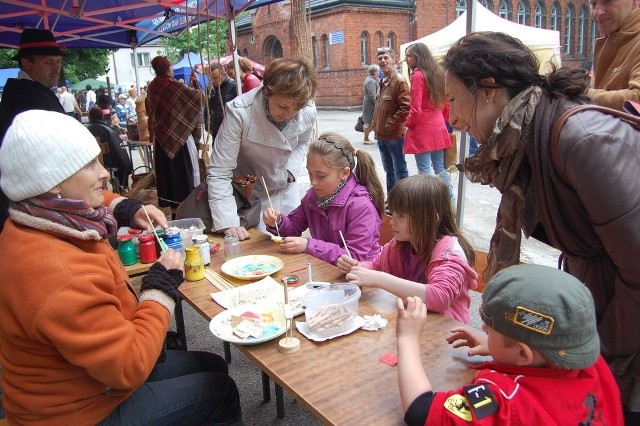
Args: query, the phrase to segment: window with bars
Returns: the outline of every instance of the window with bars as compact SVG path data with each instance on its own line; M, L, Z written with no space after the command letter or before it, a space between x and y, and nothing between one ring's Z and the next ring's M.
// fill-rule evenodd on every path
M457 18L464 13L467 9L467 4L465 0L456 0L455 18L456 17Z
M574 7L572 4L568 4L566 9L565 20L565 24L564 41L565 47L564 51L565 55L572 56L573 54L573 44L574 24L574 20L575 16Z
M589 13L587 7L583 5L581 8L578 23L577 54L581 56L586 56L587 30L588 21L589 17Z
M546 22L545 6L544 3L540 1L536 3L535 10L535 19L534 26L537 28L545 28Z
M530 9L529 4L523 0L518 1L518 7L517 22L522 25L527 25L528 21L529 21Z
M361 63L364 67L365 66L369 64L369 36L367 32L362 32L360 41L361 43Z
M560 9L557 3L552 4L551 12L551 16L550 29L553 30L559 31L560 29Z

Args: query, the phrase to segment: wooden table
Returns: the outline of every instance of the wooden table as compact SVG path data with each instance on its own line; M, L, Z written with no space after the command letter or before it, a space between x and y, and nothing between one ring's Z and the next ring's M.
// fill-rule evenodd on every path
M238 349L287 392L303 404L325 424L402 424L403 415L397 383L397 370L379 361L379 357L386 353L396 353L396 340L395 331L396 317L395 296L378 289L363 289L359 305L360 316L378 314L389 321L386 328L373 332L358 330L349 335L319 343L310 341L295 330L293 334L301 340L300 352L292 354L279 353L277 339L258 345L237 345ZM421 341L423 361L434 389L450 389L469 382L475 373L467 367L466 349L453 349L444 340L448 330L460 323L439 314L430 314ZM294 270L303 269L311 262L315 281L344 282L344 276L333 266L305 254L291 255L280 253L277 245L257 231L252 231L252 238L241 243L243 255L252 254L276 255L284 260L284 268L271 276L277 281ZM212 300L210 293L217 291L207 280L195 282L185 282L180 288L183 299L208 320L225 309ZM219 272L222 255L213 257L210 267ZM302 282L306 282L306 271L298 271ZM300 322L305 317L297 317Z

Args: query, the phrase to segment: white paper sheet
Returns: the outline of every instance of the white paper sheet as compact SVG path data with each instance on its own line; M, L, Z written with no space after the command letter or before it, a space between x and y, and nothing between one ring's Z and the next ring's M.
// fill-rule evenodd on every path
M239 286L233 289L212 293L210 293L213 300L225 309L230 309L240 305L248 305L270 301L284 304L284 293L282 285L277 283L272 277L268 276L251 284ZM303 285L293 288L289 288L289 302L294 317L304 313L302 301L305 294L312 290Z

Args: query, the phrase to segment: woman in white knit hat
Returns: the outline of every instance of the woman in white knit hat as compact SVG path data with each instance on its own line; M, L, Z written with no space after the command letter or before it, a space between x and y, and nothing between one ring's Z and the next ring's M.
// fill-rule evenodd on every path
M131 288L128 276L118 256L105 237L116 230L116 217L134 223L141 203L131 200L106 198L101 186L109 174L96 159L100 151L93 136L73 118L54 112L34 110L19 114L7 132L0 150L0 184L11 201L10 216L0 236L0 269L3 277L0 289L0 356L4 409L11 424L198 424L203 423L232 424L241 420L238 391L223 359L215 354L180 351L163 351L163 344L170 318L178 298L177 288L183 281L180 254L170 250L153 265L143 280L139 301Z

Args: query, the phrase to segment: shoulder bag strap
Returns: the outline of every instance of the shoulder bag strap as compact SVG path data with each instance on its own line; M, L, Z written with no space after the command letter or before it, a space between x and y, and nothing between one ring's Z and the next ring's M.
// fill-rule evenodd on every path
M560 167L560 162L558 150L559 137L562 129L568 118L575 114L588 110L595 110L618 118L630 124L635 128L640 130L640 117L635 116L621 111L606 107L590 104L575 106L563 113L556 122L552 130L550 144L552 160L557 173L562 180L566 183L568 183L568 179Z

